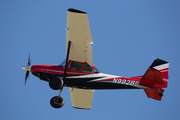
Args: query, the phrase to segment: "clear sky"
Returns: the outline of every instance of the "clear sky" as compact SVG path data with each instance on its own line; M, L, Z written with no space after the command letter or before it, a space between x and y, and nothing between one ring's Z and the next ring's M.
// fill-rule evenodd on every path
M125 119L130 120L134 119L143 120L180 120L180 80L179 76L180 60L180 0L153 0L149 1L145 0L116 0L112 1L108 0L91 1L83 0L10 0L0 0L0 78L0 119L3 120L21 119L32 120L38 119L47 120L51 119L72 120L82 119L91 120L101 119L106 120ZM65 87L62 92L62 96L65 101L65 105L60 109L55 109L51 107L49 101L53 96L57 96L59 91L54 91L50 89L47 82L41 81L31 74L27 82L26 86L24 86L25 71L21 69L22 66L27 65L28 55L31 54L31 59L32 65L41 64L57 65L66 58L66 48L65 44L66 34L65 27L66 29L67 11L68 8L75 8L87 12L90 24L91 32L93 40L93 62L100 71L104 73L128 77L143 75L154 60L153 56L170 62L169 75L169 85L165 92L161 102L148 98L143 90L96 90L95 92L91 110L86 110L76 109L72 107L70 97L69 88Z

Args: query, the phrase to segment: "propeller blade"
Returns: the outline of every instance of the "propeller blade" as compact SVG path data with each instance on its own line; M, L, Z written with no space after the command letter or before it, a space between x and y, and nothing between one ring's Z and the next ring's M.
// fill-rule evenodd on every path
M29 71L26 72L25 80L25 84L26 86L27 79L29 76Z
M30 59L30 55L29 53L28 62L28 66L32 65L31 64Z

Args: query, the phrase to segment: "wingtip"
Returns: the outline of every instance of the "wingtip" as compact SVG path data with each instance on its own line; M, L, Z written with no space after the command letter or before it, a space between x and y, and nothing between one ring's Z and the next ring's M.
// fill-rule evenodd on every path
M69 8L68 11L77 13L81 13L88 14L86 12L75 9L71 8Z
M73 106L74 108L79 109L87 110L91 110L91 108L86 107L88 108L86 108Z

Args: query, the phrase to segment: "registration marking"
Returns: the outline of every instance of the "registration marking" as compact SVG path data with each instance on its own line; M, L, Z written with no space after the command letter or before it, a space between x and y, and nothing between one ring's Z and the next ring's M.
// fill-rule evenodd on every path
M116 78L114 78L113 82L119 84L131 85L138 86L139 85L139 81L129 80L125 79L121 79L120 77L120 79Z

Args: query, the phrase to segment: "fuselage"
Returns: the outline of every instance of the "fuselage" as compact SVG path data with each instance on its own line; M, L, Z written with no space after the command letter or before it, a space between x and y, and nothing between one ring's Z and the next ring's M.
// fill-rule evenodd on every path
M78 68L80 69L74 69L70 68L71 61L68 62L68 67L66 75L66 79L64 82L64 86L71 87L81 88L86 89L136 89L143 88L141 89L148 88L148 87L141 85L140 86L141 75L140 77L128 78L119 76L104 74L98 71L96 67L93 64L92 66L92 70L87 68L87 63L82 63L81 67ZM49 82L49 81L52 77L57 76L61 77L63 80L64 72L65 69L64 69L63 65L56 66L50 65L33 65L31 68L31 70L32 74L36 76L41 80L43 80Z

